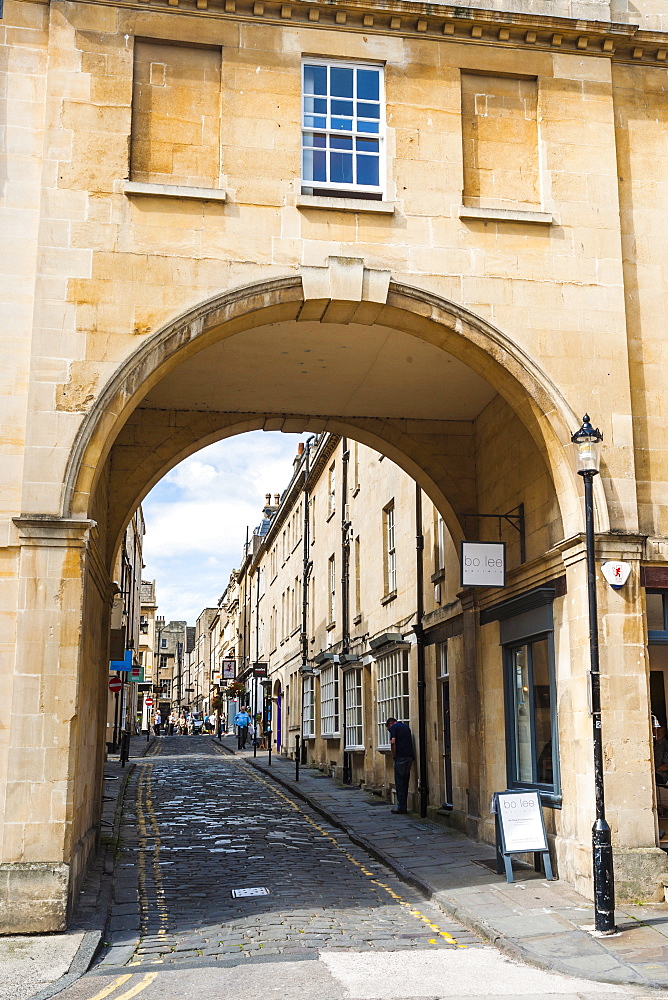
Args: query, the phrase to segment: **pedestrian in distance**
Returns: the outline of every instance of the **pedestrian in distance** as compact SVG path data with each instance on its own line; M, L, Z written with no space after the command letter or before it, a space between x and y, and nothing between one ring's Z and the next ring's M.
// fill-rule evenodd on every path
M390 736L392 757L394 762L394 772L397 807L391 811L397 814L408 814L407 801L411 770L415 756L411 731L409 726L390 716L385 724Z
M248 737L248 728L252 721L247 709L244 707L235 715L234 724L237 730L238 749L244 750Z
M161 724L162 722L160 710L158 708L154 715L154 731L156 736L160 736Z

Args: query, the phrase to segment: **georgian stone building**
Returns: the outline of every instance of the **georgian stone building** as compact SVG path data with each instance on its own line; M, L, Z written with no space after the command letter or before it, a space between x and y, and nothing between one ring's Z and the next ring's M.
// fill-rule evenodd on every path
M594 486L598 558L626 560L632 570L620 591L599 580L607 802L620 892L651 896L666 868L656 817L650 703L664 712L668 537L664 270L668 209L667 2L482 0L465 8L400 0L322 3L317 0L124 0L6 0L0 25L6 142L0 185L3 252L2 534L0 785L2 925L8 931L62 929L98 839L114 565L125 528L145 494L173 465L209 442L254 428L340 435L383 454L419 483L455 542L485 536L487 514L507 514L524 504L525 548L510 544L506 590L463 592L460 675L469 755L454 785L470 789L460 808L467 829L485 827L488 791L507 752L500 710L505 648L523 640L546 640L553 663L561 758L560 799L546 802L561 877L590 892L593 794L582 488L569 439L587 410L604 434L603 466ZM507 623L541 607L530 637ZM318 619L316 644L325 652L326 621ZM532 650L533 664L546 664L544 646Z

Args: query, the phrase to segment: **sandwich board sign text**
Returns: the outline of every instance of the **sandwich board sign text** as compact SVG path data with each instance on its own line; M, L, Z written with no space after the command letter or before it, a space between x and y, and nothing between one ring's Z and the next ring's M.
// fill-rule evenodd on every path
M475 542L465 542L461 543L461 586L466 587L505 587L505 543Z
M514 881L510 856L514 853L538 853L542 855L546 878L553 879L543 815L538 791L505 791L496 793L494 800L497 824L497 861L503 863L508 883Z

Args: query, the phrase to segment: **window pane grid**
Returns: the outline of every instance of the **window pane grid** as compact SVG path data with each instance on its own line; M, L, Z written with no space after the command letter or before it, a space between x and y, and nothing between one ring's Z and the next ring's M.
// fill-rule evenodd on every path
M304 738L311 738L315 736L315 697L314 676L305 676L303 679L303 721L302 734Z
M378 738L378 747L390 747L389 736L385 724L388 718L393 717L400 721L408 723L409 717L409 699L408 666L407 658L403 650L396 650L377 659L377 702L378 714L377 718Z
M320 677L321 709L321 736L326 737L339 735L339 683L338 668L335 664L322 670Z
M345 750L364 749L363 734L362 682L362 671L358 669L350 669L344 675L345 699Z
M303 180L305 184L342 189L380 191L381 97L381 69L321 64L305 64L303 68Z

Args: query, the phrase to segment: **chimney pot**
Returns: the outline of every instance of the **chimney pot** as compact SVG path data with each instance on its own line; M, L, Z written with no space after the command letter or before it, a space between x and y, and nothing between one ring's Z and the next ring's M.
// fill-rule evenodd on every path
M271 503L271 495L272 494L268 493L266 495L266 506L269 506Z
M280 502L280 494L275 494L274 499L276 507L277 506L279 506Z
M299 442L298 445L297 456L302 456L304 452L305 447L303 442Z

